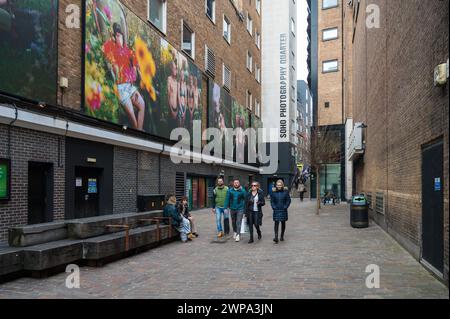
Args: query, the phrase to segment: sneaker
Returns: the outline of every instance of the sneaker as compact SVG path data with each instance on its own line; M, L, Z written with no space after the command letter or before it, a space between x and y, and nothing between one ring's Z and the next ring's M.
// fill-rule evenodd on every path
M237 242L241 241L240 240L240 236L241 235L237 234L235 240Z
M274 238L273 241L276 243L274 244L278 244L279 241L278 238Z
M219 232L217 236L218 238L222 238L224 236L223 233L224 232Z
M237 239L236 238L238 235L239 234L235 233L234 232L233 239Z
M248 243L249 244L255 243L254 242L254 240L252 239L250 239Z

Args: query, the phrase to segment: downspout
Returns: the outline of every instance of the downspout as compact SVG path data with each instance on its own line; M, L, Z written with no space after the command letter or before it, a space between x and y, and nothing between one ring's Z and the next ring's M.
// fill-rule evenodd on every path
M15 109L15 117L8 125L8 148L7 155L8 153L8 158L11 159L11 128L16 121L17 121L18 117L18 109L15 103L13 103L13 105Z

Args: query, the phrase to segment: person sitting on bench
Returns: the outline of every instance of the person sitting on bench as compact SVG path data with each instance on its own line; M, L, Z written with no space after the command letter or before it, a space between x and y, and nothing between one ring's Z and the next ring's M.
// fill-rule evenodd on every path
M181 215L177 209L176 204L176 196L171 194L167 196L167 202L164 208L163 215L165 217L171 217L172 221L172 225L180 234L181 240L185 243L188 241L192 240L193 235L191 233L191 229L189 220L185 218Z

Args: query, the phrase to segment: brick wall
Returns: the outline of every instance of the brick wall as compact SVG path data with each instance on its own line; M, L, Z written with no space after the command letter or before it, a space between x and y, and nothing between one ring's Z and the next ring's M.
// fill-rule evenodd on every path
M212 22L205 13L205 1L173 0L167 2L167 36L160 32L148 22L149 26L158 32L160 36L169 41L177 50L181 51L181 20L185 21L195 33L195 58L194 62L203 72L205 68L205 45L212 49L216 56L216 72L215 81L222 86L222 63L226 64L232 71L232 86L230 94L237 99L240 104L246 106L246 91L250 90L254 99L257 98L261 103L261 90L260 85L255 78L255 66L253 65L253 73L249 72L246 67L246 59L247 49L252 52L253 64L257 63L261 68L261 52L255 44L255 30L261 33L261 18L257 13L254 1L244 1L244 11L249 12L253 20L253 37L248 33L246 27L246 20L241 21L231 1L216 1L216 23ZM83 68L82 61L82 38L83 26L79 29L70 29L66 27L66 19L68 15L65 11L69 4L75 4L81 6L81 0L61 0L59 10L59 64L58 75L67 77L69 81L69 88L64 91L64 106L80 109L82 102L82 72ZM121 0L125 5L142 19L147 22L147 0ZM223 29L223 14L231 21L231 45L222 36ZM203 90L204 101L206 101L207 90ZM61 104L61 89L58 94L58 100Z
M346 5L345 1L339 0L339 7L322 10L322 0L319 0L318 7L318 125L321 126L342 124L344 123L342 111L342 74L343 70L342 55L342 41L343 37L342 22L342 5ZM325 61L337 59L339 64L339 72L322 73L322 63ZM322 30L338 27L338 39L326 41L322 41ZM330 106L326 109L325 102L328 102Z
M116 213L133 212L137 211L137 203L136 205L137 197L137 158L138 154L136 150L119 147L114 147L113 174L113 212Z
M53 195L53 220L59 220L64 218L64 198L65 178L64 163L65 161L64 138L53 135L15 127L12 127L11 132L11 199L6 202L0 202L0 242L7 240L7 228L13 226L26 225L28 222L28 161L51 163L53 164L53 178L54 182ZM8 129L6 125L0 125L0 158L8 158ZM60 153L58 156L58 142L60 138ZM62 165L59 167L57 158Z
M448 281L448 242L448 85L445 89L433 87L433 70L436 65L448 60L448 14L449 4L445 1L400 0L396 1L376 0L361 1L360 15L356 29L353 57L353 114L355 122L360 121L368 125L366 132L367 147L363 162L354 167L357 175L357 191L372 192L373 197L377 191L385 194L385 219L387 230L418 259L421 251L422 190L421 179L421 162L422 146L440 137L444 137L444 227L445 277ZM367 29L365 25L365 9L368 4L377 4L381 11L381 29Z

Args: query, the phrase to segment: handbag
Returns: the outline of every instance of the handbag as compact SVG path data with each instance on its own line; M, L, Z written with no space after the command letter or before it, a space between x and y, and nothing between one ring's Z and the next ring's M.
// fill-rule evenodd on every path
M240 233L242 234L250 232L249 231L249 229L247 219L247 215L246 217L245 213L242 219L241 225L241 229Z

